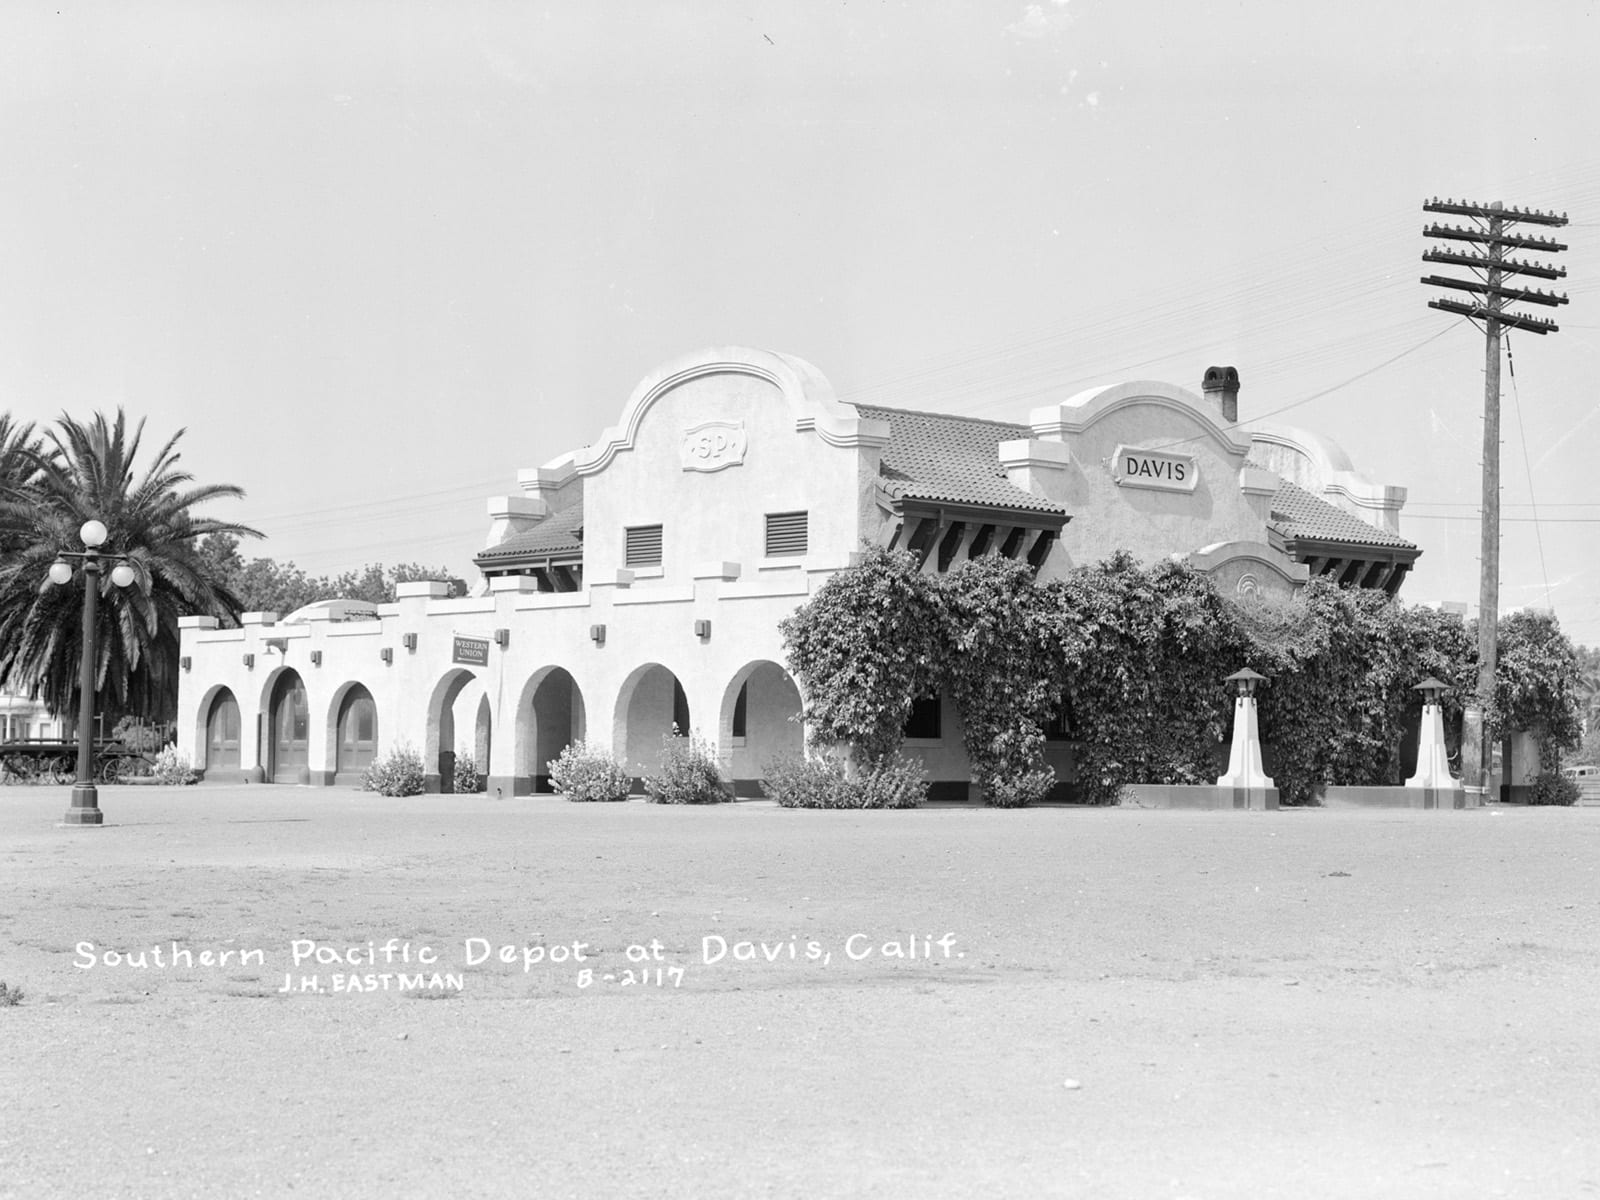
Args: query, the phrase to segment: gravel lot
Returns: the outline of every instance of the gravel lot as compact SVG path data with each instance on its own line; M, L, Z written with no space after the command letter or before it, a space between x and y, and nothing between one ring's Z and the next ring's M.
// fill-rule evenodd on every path
M1065 809L809 813L756 802L701 809L436 796L393 801L344 789L103 787L104 828L60 828L67 788L0 788L0 978L25 996L0 1012L0 1197L474 1196L1600 1197L1600 810L1219 813Z

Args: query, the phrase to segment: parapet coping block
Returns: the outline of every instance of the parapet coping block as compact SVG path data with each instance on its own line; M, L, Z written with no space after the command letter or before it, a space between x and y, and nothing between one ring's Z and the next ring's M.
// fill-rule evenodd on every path
M426 580L400 583L396 585L396 599L429 598L448 598L451 592L451 584L447 581Z

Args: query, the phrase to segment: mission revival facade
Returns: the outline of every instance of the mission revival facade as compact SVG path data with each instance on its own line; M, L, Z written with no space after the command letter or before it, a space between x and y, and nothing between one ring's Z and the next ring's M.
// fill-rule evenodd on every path
M1025 560L1045 579L1126 548L1146 562L1177 555L1208 572L1225 593L1290 593L1314 574L1396 593L1420 551L1398 531L1406 491L1367 480L1332 441L1291 428L1239 429L1237 372L1211 367L1198 394L1168 383L1132 382L1094 389L1031 411L1025 424L839 402L818 370L791 355L720 347L669 363L640 382L614 423L590 445L520 474L516 492L491 500L478 594L459 597L447 583L402 584L394 605L329 602L293 614L245 613L239 628L220 629L210 617L183 621L178 745L211 778L355 786L374 757L403 742L422 752L431 788L449 790L454 751L472 751L492 793L510 796L546 788L549 761L576 738L611 747L636 776L652 771L673 728L706 737L736 793L755 795L765 762L802 749L801 692L786 670L778 624L867 544L906 548L932 573L985 553ZM954 705L920 704L907 740L942 794L966 795L966 760ZM1057 775L1071 784L1071 743L1050 742Z

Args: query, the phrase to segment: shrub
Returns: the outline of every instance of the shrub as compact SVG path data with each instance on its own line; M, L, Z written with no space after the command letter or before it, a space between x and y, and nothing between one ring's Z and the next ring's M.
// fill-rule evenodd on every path
M364 790L374 791L386 797L398 797L420 795L425 789L425 772L420 755L408 744L403 743L392 748L383 758L376 760L366 773L362 785Z
M647 797L653 803L676 804L720 803L731 798L721 782L717 760L708 742L698 737L669 734L662 738L663 751L659 774L645 777L644 784Z
M862 796L861 808L917 808L927 797L927 777L920 760L896 752L880 759L858 782Z
M1057 780L1053 769L1047 766L1039 770L1015 770L991 773L983 777L982 788L985 803L991 807L1012 808L1029 806L1045 798Z
M0 1007L7 1007L19 1005L25 996L22 988L9 986L6 982L0 980Z
M474 755L469 751L459 749L454 759L453 792L470 794L477 793L483 790L485 782L484 776L477 770Z
M783 755L766 764L761 782L764 793L783 807L831 809L860 807L856 800L855 789L847 778L845 764L841 759L826 757L807 758L796 755Z
M185 785L195 782L197 775L193 770L187 757L179 752L175 746L167 746L157 753L151 771L152 777L162 784Z
M1580 797L1581 791L1576 780L1558 772L1546 771L1536 776L1528 803L1532 805L1555 806L1573 806Z
M926 775L919 761L896 752L882 758L875 767L863 772L854 780L849 779L844 760L831 757L804 758L797 756L781 756L766 765L762 781L764 792L781 806L795 808L850 809L915 807L925 800L927 792Z
M576 802L626 801L631 789L631 776L609 751L598 745L578 740L568 745L557 758L548 763L551 788Z

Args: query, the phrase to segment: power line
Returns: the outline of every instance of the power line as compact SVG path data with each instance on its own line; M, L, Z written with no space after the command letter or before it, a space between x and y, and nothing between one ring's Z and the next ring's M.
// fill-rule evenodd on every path
M1265 413L1253 416L1246 421L1235 422L1223 428L1234 429L1279 415L1338 391L1385 368L1415 352L1448 333L1463 322L1459 321L1444 328L1395 355L1332 386ZM1144 449L1159 451L1204 438L1210 434L1198 434Z
M1517 517L1501 516L1500 521L1507 522L1546 524L1600 524L1600 517ZM1480 518L1475 514L1465 514L1459 515L1414 513L1407 510L1404 514L1406 520L1423 520L1469 522L1477 522Z
M1539 520L1530 461L1528 455L1527 442L1520 403L1520 393L1516 379L1510 334L1508 330L1505 340L1505 346L1509 373L1513 389L1514 404L1518 425L1533 514L1532 521L1535 525L1536 541L1548 605L1554 610L1554 604L1550 594L1550 587L1542 540L1542 530Z

